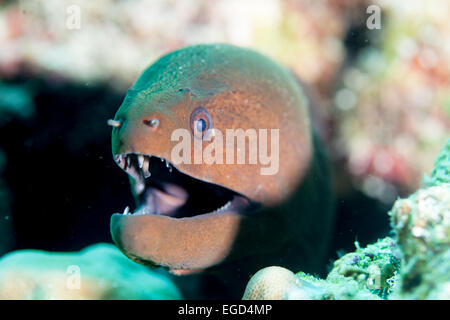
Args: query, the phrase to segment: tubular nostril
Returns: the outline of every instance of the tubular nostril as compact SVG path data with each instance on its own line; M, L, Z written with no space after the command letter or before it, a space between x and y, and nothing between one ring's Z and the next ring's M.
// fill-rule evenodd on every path
M143 123L148 126L154 129L156 129L159 125L159 120L155 118L156 119L147 120L143 120Z
M107 125L117 128L120 128L122 124L121 121L110 119L107 120Z

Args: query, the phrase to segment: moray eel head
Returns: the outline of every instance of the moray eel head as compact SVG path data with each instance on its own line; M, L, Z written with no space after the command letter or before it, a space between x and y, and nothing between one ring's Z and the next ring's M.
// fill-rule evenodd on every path
M252 51L228 45L201 45L182 49L162 57L146 70L128 92L113 121L112 149L115 162L128 174L137 205L132 214L128 209L122 214L113 214L111 221L111 233L116 244L130 258L141 263L166 267L175 273L185 273L214 266L229 259L237 234L242 231L242 219L247 219L261 207L275 206L283 202L298 186L308 167L311 156L311 140L308 116L303 95L288 71L263 56ZM255 133L259 142L265 130L268 146L265 155L271 155L270 161L258 154L250 161L250 135L242 146L238 144L238 139L228 140L227 129L241 129L249 134ZM239 163L238 154L245 145L245 159ZM204 154L212 155L216 163L208 163ZM227 160L229 149L234 149L235 155ZM208 148L213 145L215 152L205 153Z

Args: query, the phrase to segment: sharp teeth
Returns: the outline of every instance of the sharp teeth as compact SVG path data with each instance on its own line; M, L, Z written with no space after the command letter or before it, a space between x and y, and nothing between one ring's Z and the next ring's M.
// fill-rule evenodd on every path
M143 163L142 165L142 169L144 176L144 178L147 178L151 176L151 174L149 170L149 166L150 158L148 157L144 157Z
M123 159L121 154L120 154L116 156L116 160L118 165L122 168L124 167Z
M124 211L123 214L124 215L128 215L129 213L129 207L127 206Z
M165 160L166 164L166 166L169 170L169 172L172 172L172 168L170 164L167 160Z
M127 156L126 159L126 163L127 167L131 167L131 160L129 156Z
M138 158L139 168L142 168L144 163L144 159L145 159L144 155L138 155Z
M212 213L216 213L227 209L230 207L231 203L231 201L228 201L226 204L219 208L213 211Z
M127 160L128 158L125 154L123 157L123 166L122 166L124 170L127 170L127 166L128 160Z

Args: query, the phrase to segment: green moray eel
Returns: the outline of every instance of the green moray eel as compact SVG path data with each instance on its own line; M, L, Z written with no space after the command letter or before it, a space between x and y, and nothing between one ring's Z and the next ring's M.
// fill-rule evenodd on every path
M128 174L137 205L133 213L127 208L123 214L114 214L111 219L111 231L114 242L129 258L139 263L164 267L175 274L189 274L210 270L228 270L231 278L243 277L242 286L246 283L250 274L265 266L276 264L292 269L316 272L323 267L333 219L329 172L327 162L310 123L308 101L295 77L288 70L262 55L251 50L223 44L189 46L163 56L149 67L129 90L114 119L109 121L112 126L112 149L114 160ZM204 151L214 144L211 162L194 160L199 146ZM227 130L241 129L248 135L240 145L237 139L225 139ZM251 145L252 133L256 133L258 143L267 137L266 145ZM185 141L175 134L180 129L192 135ZM245 158L237 159L243 147ZM231 149L236 153L226 159ZM189 143L180 149L180 142ZM213 143L223 140L222 145Z

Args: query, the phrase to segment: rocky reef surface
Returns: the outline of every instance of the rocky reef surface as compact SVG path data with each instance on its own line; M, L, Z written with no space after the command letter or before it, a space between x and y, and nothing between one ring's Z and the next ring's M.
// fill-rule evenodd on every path
M346 254L334 262L334 266L325 280L300 272L296 274L282 267L267 267L257 272L248 283L243 299L312 299L317 300L340 299L352 300L381 299L450 299L450 138L437 158L430 177L424 176L421 188L407 198L397 200L389 213L393 236L382 239L362 249L355 241L356 250Z

